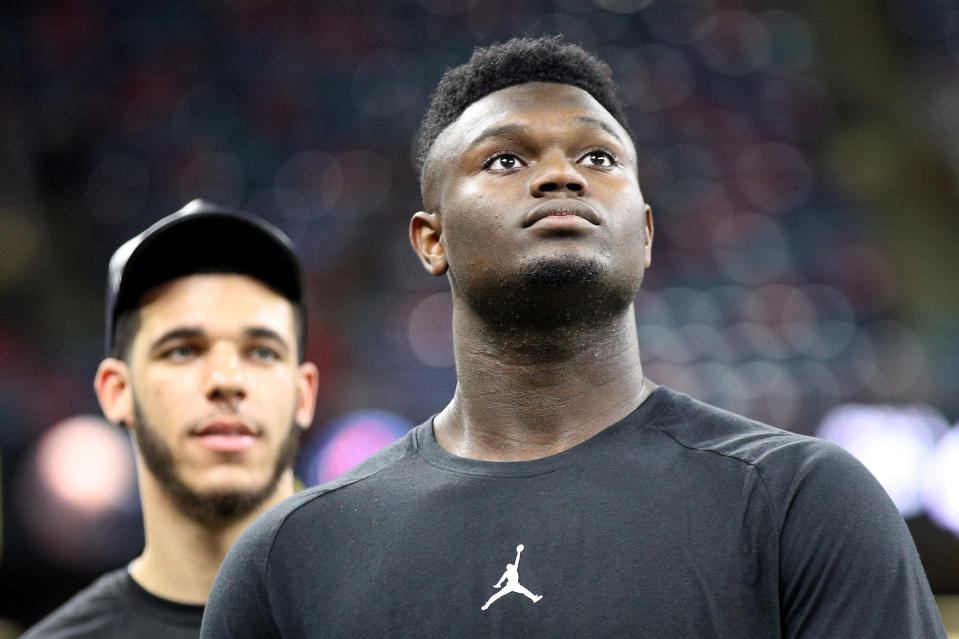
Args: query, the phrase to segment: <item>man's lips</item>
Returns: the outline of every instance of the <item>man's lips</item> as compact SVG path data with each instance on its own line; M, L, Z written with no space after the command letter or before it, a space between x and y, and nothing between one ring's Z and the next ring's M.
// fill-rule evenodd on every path
M547 201L535 207L524 217L523 224L524 228L532 226L541 220L551 217L558 217L573 216L584 219L594 225L600 225L599 216L593 208L581 201L568 199L556 199Z
M200 424L192 433L197 436L216 435L256 435L255 429L249 425L246 421L238 418L216 418Z
M249 447L255 442L260 434L255 429L242 419L218 418L203 423L190 434L201 444L214 451L224 453L234 453L239 452Z

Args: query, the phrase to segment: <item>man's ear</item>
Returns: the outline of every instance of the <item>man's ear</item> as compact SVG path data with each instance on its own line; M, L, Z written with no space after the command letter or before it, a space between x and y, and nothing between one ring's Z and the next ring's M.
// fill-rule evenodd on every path
M433 275L439 276L445 274L448 268L442 237L442 227L440 215L419 211L413 215L410 224L410 241L415 252L426 270Z
M319 374L316 365L310 362L303 362L298 368L296 385L297 389L296 404L294 419L297 425L303 429L309 428L313 419L318 389Z
M129 378L130 372L127 363L121 360L113 358L107 358L101 362L95 375L94 388L102 411L107 420L115 424L122 424L128 427L132 425L135 415L131 383Z
M653 237L654 233L653 215L650 207L646 204L645 211L645 224L646 228L644 249L645 253L645 267L647 268L651 267Z

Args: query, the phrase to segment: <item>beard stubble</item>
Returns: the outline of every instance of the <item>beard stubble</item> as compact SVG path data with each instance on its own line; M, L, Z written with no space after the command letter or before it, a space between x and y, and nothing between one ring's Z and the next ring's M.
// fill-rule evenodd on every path
M300 430L295 423L291 425L278 451L271 476L261 487L243 490L226 488L207 492L196 491L184 482L179 475L172 449L159 433L150 424L143 412L140 403L134 398L135 421L134 432L137 446L147 468L155 477L162 488L180 510L195 520L209 523L240 518L252 512L273 494L284 472L294 464L299 448Z

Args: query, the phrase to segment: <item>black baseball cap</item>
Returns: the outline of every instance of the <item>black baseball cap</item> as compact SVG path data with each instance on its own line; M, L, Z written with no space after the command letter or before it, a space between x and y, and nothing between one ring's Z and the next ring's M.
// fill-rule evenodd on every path
M109 263L106 299L106 355L111 356L114 337L115 321L122 312L139 306L144 294L163 283L194 273L211 272L241 273L261 281L299 307L301 315L300 338L302 342L305 325L305 306L302 302L302 279L301 268L291 240L280 230L268 222L251 214L222 206L197 198L177 211L161 219L139 234L127 241L115 251Z

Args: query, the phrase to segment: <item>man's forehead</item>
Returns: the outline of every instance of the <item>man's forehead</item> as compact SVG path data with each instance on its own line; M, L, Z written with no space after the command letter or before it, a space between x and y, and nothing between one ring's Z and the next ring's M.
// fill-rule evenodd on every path
M523 119L533 123L544 121L538 114L545 116L547 112L569 120L571 124L603 128L622 140L624 145L632 149L632 140L620 123L591 95L584 90L571 85L543 82L530 82L501 89L486 95L467 107L459 117L438 136L427 158L427 174L431 173L429 166L436 159L445 159L468 148L503 123Z
M293 313L292 304L286 299L255 278L238 274L195 274L172 280L148 292L143 298L140 311L144 325L175 323L183 321L194 323L207 319L229 324L234 323L238 326L254 319L261 322L271 322L285 325Z
M618 136L628 140L628 135L618 121L589 93L575 86L555 83L532 82L504 88L491 93L471 104L440 136L457 145L463 144L468 145L492 126L502 121L528 114L534 121L536 112L551 111L560 111L563 116L574 117L579 113L586 114L594 121L602 122Z

